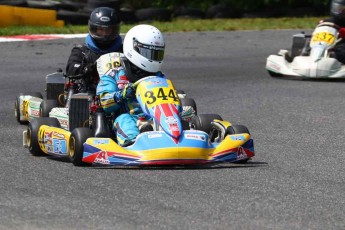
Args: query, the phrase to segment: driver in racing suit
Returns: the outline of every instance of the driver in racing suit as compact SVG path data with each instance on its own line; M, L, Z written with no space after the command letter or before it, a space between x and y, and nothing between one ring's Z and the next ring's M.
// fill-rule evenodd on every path
M345 64L345 11L345 0L332 0L331 2L330 13L331 17L320 21L319 24L327 22L335 24L336 27L340 27L338 28L339 36L344 40L342 40L336 44L332 50L331 55L331 56L335 58L340 62L344 64ZM309 45L309 41L308 44L307 51L304 55L309 53L310 49Z
M120 28L120 21L114 9L107 7L98 7L91 12L88 24L89 32L85 40L85 44L75 46L72 50L67 63L66 70L67 75L70 76L83 75L83 77L89 90L95 90L97 84L99 80L95 62L101 55L112 52L122 52L123 48L122 39L119 34Z
M156 76L165 77L161 72L161 67L163 62L165 46L163 35L156 27L148 25L138 25L129 30L125 36L123 48L124 52L124 56L121 61L121 66L110 70L100 78L96 93L100 97L101 106L107 114L114 113L118 115L114 121L113 128L116 132L117 143L122 146L127 146L133 143L137 135L141 132L148 131L152 131L153 127L148 123L143 126L139 129L137 125L138 119L146 119L140 108L135 96L135 90L132 85L138 80L147 76Z

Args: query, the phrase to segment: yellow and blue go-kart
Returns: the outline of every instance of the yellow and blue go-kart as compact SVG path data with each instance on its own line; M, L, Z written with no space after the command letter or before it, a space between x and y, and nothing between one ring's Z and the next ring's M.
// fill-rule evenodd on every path
M46 154L60 156L67 156L75 166L92 165L150 166L163 165L176 165L205 164L227 162L244 162L254 157L254 145L250 133L244 125L233 125L216 114L200 114L193 116L191 120L184 120L181 115L182 108L181 101L171 80L163 77L151 76L142 79L135 83L136 89L136 96L142 111L152 119L144 121L153 126L153 131L147 131L138 135L134 143L125 147L118 145L114 135L107 131L102 112L96 115L94 127L78 127L71 131L62 128L56 118L38 118L31 121L23 137L24 146L28 147L32 154Z

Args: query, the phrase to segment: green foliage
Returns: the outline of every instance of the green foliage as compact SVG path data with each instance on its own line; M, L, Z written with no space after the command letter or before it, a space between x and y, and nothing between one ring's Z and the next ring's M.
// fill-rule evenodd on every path
M149 23L158 28L163 32L179 32L202 31L223 31L246 30L256 30L279 29L312 29L321 18L276 18L275 20L263 18L244 18L242 19L229 19L197 20L180 19L169 22L160 22L156 21ZM73 26L71 25L60 28L56 27L24 26L16 26L1 28L0 31L0 36L31 34L72 34L87 33L87 26ZM121 26L121 32L125 33L134 26L132 25L125 24Z
M180 6L185 6L197 8L204 10L213 5L218 4L226 4L244 11L251 10L258 10L263 8L279 6L280 7L297 7L301 6L318 7L328 7L329 1L331 0L268 0L241 0L243 1L236 0L187 0L189 1L181 0L153 0L149 1L145 0L124 0L125 5L130 5L136 9L148 7L158 7L169 8L171 9Z

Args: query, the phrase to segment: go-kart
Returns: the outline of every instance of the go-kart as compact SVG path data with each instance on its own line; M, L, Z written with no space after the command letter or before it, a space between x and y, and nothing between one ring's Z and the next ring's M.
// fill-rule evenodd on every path
M134 85L136 89L136 97L142 112L153 119L138 121L138 125L151 124L152 130L140 133L132 144L125 147L118 145L114 133L110 132L104 113L100 110L96 111L95 121L93 127L76 127L71 132L62 128L57 118L44 117L31 120L27 129L23 134L23 143L33 155L49 154L50 155L67 156L75 166L94 165L151 166L162 165L178 165L205 164L225 162L245 162L254 156L254 145L249 131L244 125L233 125L229 122L222 120L221 116L216 114L195 114L191 117L183 118L183 99L179 97L172 81L164 77L150 76L137 81ZM111 54L106 54L107 64L98 59L97 64L100 75L104 72L104 68L112 67L115 62Z
M68 155L66 144L71 132L78 127L85 127L91 131L95 137L115 135L112 133L112 124L117 114L105 114L101 108L98 98L93 92L85 92L83 81L80 80L81 76L74 76L70 77L64 76L68 80L65 84L65 93L63 99L64 107L54 107L55 103L48 104L49 100L45 101L41 99L38 103L41 103L39 107L39 115L34 119L30 119L27 131L24 131L23 142L24 146L29 147L30 151L33 155L39 155L46 154L63 157ZM56 142L45 149L40 148L41 145L31 145L39 141L37 136L39 128L43 125L48 125L54 127L60 128L59 133L55 132L51 133L50 136L55 135L66 138L60 142ZM120 53L111 53L102 56L96 61L98 73L101 75L108 71L114 65L119 66L124 55ZM180 89L177 94L182 105L182 115L186 123L197 113L195 101L191 98L187 98L185 93ZM32 98L28 101L32 104Z
M18 122L22 124L27 124L31 120L43 116L47 116L48 110L59 105L61 106L65 103L63 102L65 81L66 77L60 68L57 72L50 74L46 75L46 100L40 92L26 93L21 93L16 97L15 104L15 117Z
M26 124L30 121L39 117L53 117L57 118L62 128L71 131L77 127L83 127L92 126L94 115L99 106L97 97L95 97L95 89L88 86L85 81L85 76L82 74L74 76L67 76L61 69L54 73L50 74L46 76L46 98L44 99L41 93L37 92L31 93L22 93L16 97L15 104L15 116L18 122L22 124ZM123 57L123 54L114 52L99 58L96 63L99 74L103 74L115 63L122 63L120 59ZM178 96L182 99L184 118L189 119L196 114L196 105L194 99L188 98L183 90L178 90Z
M303 33L297 34L293 36L293 41L290 55L288 50L280 50L278 55L270 55L267 59L266 64L266 68L269 74L273 77L284 77L282 76L305 79L321 79L328 78L333 79L345 77L345 68L343 64L333 57L332 48L343 39L339 35L339 29L334 23L325 22L318 25L313 32L312 35L306 35Z

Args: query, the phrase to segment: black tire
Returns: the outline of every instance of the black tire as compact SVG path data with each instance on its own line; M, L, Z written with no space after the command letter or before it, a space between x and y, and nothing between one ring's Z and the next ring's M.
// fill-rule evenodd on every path
M43 100L40 105L40 117L49 117L49 113L53 108L58 107L58 104L56 100Z
M100 0L87 0L87 8L88 8L92 11L94 9L98 7L109 7L117 10L118 11L122 2L121 0L106 0L108 1Z
M215 119L222 120L223 120L221 116L217 114L200 114L193 117L191 123L191 128L203 131L209 134L211 132L212 128L211 122Z
M278 78L283 76L283 75L272 71L268 70L269 75L274 78Z
M138 22L138 19L135 14L135 11L131 9L127 8L121 8L119 12L119 17L122 22L127 23L134 23Z
M198 114L198 111L196 105L196 104L193 98L180 98L180 100L182 107L186 107L189 106L193 108L195 116L196 115Z
M250 133L247 127L243 125L233 125L229 127L228 126L226 133L227 134L231 135L234 134L239 134L246 133L250 134Z
M88 24L89 14L87 13L70 11L66 10L58 10L57 13L57 18L58 20L62 20L68 25L86 25Z
M78 2L76 2L72 0L62 0L60 4L58 4L58 9L61 10L78 11L80 9L84 8L86 5L86 3Z
M232 134L241 134L246 133L250 134L250 133L247 127L243 125L233 125L229 127L228 126L226 133L227 134L231 135ZM245 163L250 159L243 159L245 160L240 160L233 163Z
M207 10L206 13L206 18L238 18L242 17L242 13L237 9L228 5L221 3L219 4L210 6Z
M69 151L68 155L71 162L76 166L86 166L90 165L90 164L83 162L82 163L83 153L83 145L85 142L89 137L93 137L93 132L91 129L82 127L83 128L75 128L72 133L70 137L69 144Z
M29 150L32 155L37 156L45 155L45 154L39 146L38 137L39 128L43 125L48 125L54 127L61 128L60 124L56 118L50 118L44 117L46 118L38 118L31 120L28 126L27 133L28 146Z
M28 5L26 0L7 0L3 1L0 1L0 5L16 6L19 7L27 7Z
M27 1L27 5L29 5L26 7L40 9L44 9L57 10L58 6L58 4L61 4L54 1L43 1L33 0L29 0L31 1Z
M203 11L196 8L186 7L179 7L174 10L174 17L180 18L184 18L199 19L205 18L205 13Z
M148 8L140 9L135 12L135 16L137 17L139 21L151 21L155 20L160 21L171 21L172 17L172 13L170 10L163 8L157 8L151 7L153 8Z

